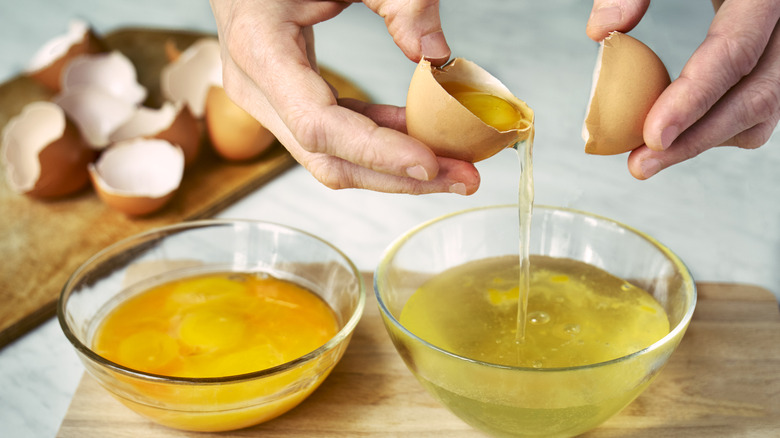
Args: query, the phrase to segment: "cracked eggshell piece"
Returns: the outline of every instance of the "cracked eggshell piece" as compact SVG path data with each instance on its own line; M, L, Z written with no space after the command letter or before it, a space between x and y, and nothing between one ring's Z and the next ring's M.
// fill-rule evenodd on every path
M234 161L248 160L257 157L268 149L275 140L275 136L251 115L236 104L229 98L222 87L212 86L209 90L207 95L205 116L206 126L211 144L218 155L227 160Z
M41 47L32 57L26 69L26 75L32 78L46 87L56 92L60 91L62 74L67 65L74 59L82 55L104 52L106 48L102 41L84 21L78 20L72 20L66 33L50 40Z
M526 103L516 97L496 78L475 63L462 58L456 58L441 68L432 67L430 62L424 59L419 62L412 77L407 95L406 110L407 130L408 134L429 146L437 156L449 157L471 162L476 162L487 158L529 136L533 125L533 112ZM501 131L487 124L464 106L444 88L443 84L455 84L498 97L512 105L517 112L523 116L516 128Z
M187 106L181 104L177 105L171 102L166 102L158 109L143 107L138 107L127 121L117 128L109 137L110 142L118 142L138 138L154 138L164 140L180 147L183 151L185 162L185 167L189 166L196 161L199 155L202 132L202 124L191 113Z
M62 107L69 118L73 120L89 145L96 150L104 149L110 142L110 135L133 115L136 109L136 105L124 99L115 96L100 87L92 86L84 86L70 89L66 92L53 97L53 102Z
M645 119L655 101L671 82L667 69L659 57L647 46L635 38L619 32L612 32L600 45L596 65L594 69L592 89L582 130L582 137L585 142L585 152L589 154L602 155L614 155L628 152L644 144L643 129Z
M136 68L126 56L116 50L111 52L79 56L71 61L65 68L62 74L62 91L65 95L69 90L85 87L98 87L112 95L137 105L144 101L147 95L147 89L138 83Z
M205 104L208 91L211 86L222 86L222 71L221 52L217 38L206 37L196 41L165 66L161 69L160 84L161 93L165 99L174 102L182 102L187 105L194 116L201 119L205 112Z
M173 198L182 181L184 166L184 155L180 147L159 139L134 139L116 143L102 153L99 159L88 167L91 180L99 197L109 206L130 216L141 216L150 214L160 210Z
M87 167L95 158L96 154L84 141L75 125L67 118L65 113L58 105L48 102L34 102L25 106L20 114L10 120L3 131L0 157L5 167L7 180L11 188L16 192L39 198L56 198L72 194L84 188L89 182Z

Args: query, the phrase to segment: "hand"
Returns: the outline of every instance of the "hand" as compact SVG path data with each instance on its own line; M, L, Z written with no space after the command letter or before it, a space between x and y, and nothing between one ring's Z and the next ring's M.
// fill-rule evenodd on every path
M641 146L630 153L628 160L629 171L638 179L645 179L670 166L693 157L713 147L729 145L747 149L758 148L768 141L780 118L780 5L777 0L712 0L717 11L705 39L687 62L680 75L661 95L650 110L645 121L643 134L646 146ZM586 31L588 36L597 41L602 40L611 31L627 32L638 23L648 8L650 0L595 0Z
M446 158L436 157L428 147L406 134L404 108L372 104L350 99L340 99L318 73L314 48L313 25L336 16L350 5L349 1L295 0L260 1L251 0L210 0L217 24L223 59L223 84L228 95L270 130L298 161L318 180L330 188L364 188L378 191L409 193L453 192L465 195L475 192L479 184L479 175L473 164ZM437 66L449 60L450 52L441 30L438 1L366 0L365 4L385 19L388 30L396 43L411 61L418 62L423 54Z

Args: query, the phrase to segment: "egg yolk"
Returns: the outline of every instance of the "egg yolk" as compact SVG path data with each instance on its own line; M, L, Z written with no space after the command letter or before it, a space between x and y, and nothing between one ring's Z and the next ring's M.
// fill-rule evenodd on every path
M98 354L121 365L140 371L179 377L218 377L253 372L279 365L315 350L335 335L339 328L334 312L319 296L291 282L263 275L228 273L218 273L185 278L165 283L142 292L117 305L103 320L94 338L94 349Z
M486 124L500 131L507 131L513 129L523 129L529 122L525 120L525 115L513 105L504 99L494 95L457 82L449 82L440 84L446 91L466 108Z

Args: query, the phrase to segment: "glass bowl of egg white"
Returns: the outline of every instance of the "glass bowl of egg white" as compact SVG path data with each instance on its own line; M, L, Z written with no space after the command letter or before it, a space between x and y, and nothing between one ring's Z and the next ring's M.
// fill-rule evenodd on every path
M521 239L518 205L482 207L446 215L412 229L389 246L374 273L374 286L384 324L400 356L427 391L466 423L495 437L571 437L589 431L620 411L648 387L680 342L690 322L696 302L696 285L684 263L667 247L638 230L606 218L566 208L534 206L529 239ZM521 256L527 243L529 257Z
M153 421L172 428L194 431L223 431L244 428L273 419L300 404L324 381L345 351L365 304L365 291L359 271L346 255L324 240L310 234L278 224L255 221L209 220L188 222L152 230L121 241L97 253L74 272L64 286L58 304L58 318L63 331L76 350L88 373L127 407Z

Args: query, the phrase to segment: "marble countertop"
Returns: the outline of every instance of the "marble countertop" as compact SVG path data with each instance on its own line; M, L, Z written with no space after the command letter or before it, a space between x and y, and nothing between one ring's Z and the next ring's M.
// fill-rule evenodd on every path
M626 171L625 156L601 157L585 156L580 133L597 47L583 32L591 4L583 0L525 1L520 2L448 0L441 3L442 24L455 56L471 59L490 71L537 112L534 170L537 203L577 208L613 218L652 235L681 256L698 281L735 282L759 285L780 296L780 136L775 135L766 146L754 151L720 148L669 169L647 181L637 181ZM222 212L219 217L268 220L283 223L314 233L341 248L363 270L372 271L385 247L402 232L421 222L449 212L475 206L517 202L518 168L516 154L508 150L478 165L483 182L477 194L468 197L446 194L412 196L353 190L332 191L321 185L299 165ZM19 74L37 48L53 36L64 33L71 18L85 19L100 33L131 25L209 31L216 30L208 3L186 0L115 2L76 0L65 2L29 0L0 6L0 82ZM11 437L54 437L84 369L53 319L0 351L0 435ZM353 5L338 17L315 28L319 61L346 76L379 102L403 106L413 66L394 45L381 20L362 5ZM686 2L655 2L634 34L660 54L674 78L703 38L713 14L708 0L694 0Z

